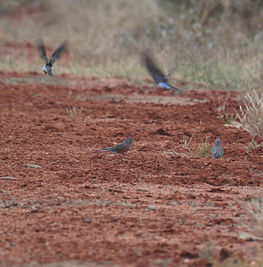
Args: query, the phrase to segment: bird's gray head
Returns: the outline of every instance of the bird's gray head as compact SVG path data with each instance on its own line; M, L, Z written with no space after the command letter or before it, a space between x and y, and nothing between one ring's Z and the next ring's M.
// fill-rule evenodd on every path
M221 141L220 138L216 138L215 143L215 145L221 145Z
M132 144L133 143L133 139L129 137L130 138L128 138L124 141L129 144Z

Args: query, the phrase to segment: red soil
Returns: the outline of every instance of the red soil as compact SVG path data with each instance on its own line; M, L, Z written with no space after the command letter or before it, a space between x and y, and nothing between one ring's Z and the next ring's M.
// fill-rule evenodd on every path
M9 265L35 262L40 263L75 261L84 261L111 266L115 264L122 266L170 266L207 266L208 260L202 257L202 252L214 243L216 256L219 260L235 255L252 259L263 244L258 240L241 238L240 233L245 232L244 223L248 217L243 206L244 201L254 198L261 192L262 170L262 147L251 151L247 149L251 139L248 133L238 128L226 127L218 112L218 106L225 104L225 112L230 113L238 108L234 93L211 91L188 91L181 95L155 89L135 87L120 79L86 79L63 75L53 80L73 80L75 85L19 84L0 83L0 143L0 176L13 176L16 180L0 180L0 237L0 264ZM210 137L209 142L212 146L216 137L220 137L226 153L221 160L215 160L210 157L201 158L196 155L196 147L205 140L206 136ZM135 138L131 149L124 157L105 152L97 152L96 149L107 147L122 141L127 137ZM0 73L1 82L11 77L40 77L36 74ZM78 108L73 116L67 114L66 109ZM183 143L183 138L188 141L193 134L192 142L187 147ZM26 164L36 164L41 167L33 166Z

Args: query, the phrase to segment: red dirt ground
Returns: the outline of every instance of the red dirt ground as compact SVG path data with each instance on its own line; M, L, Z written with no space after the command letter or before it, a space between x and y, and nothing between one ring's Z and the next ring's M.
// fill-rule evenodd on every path
M181 95L146 87L142 88L120 79L87 79L83 77L57 76L52 81L53 85L43 84L39 79L51 79L35 73L23 74L0 72L0 123L1 129L0 164L0 177L11 176L17 180L0 179L0 265L9 266L33 263L83 262L94 266L208 266L209 260L203 255L213 244L218 261L234 255L252 260L262 247L262 242L255 238L242 239L241 233L246 231L244 224L248 217L242 203L261 194L263 147L251 151L247 149L251 139L248 133L238 128L226 127L218 111L223 104L228 115L239 107L234 94L218 91L187 91ZM196 155L196 149L208 135L211 146L216 137L221 137L226 153L221 160L215 160L210 157L201 158ZM95 150L122 142L127 137L134 138L133 149L123 156ZM190 145L184 145L184 139L188 141L192 138ZM33 84L22 79L34 79Z

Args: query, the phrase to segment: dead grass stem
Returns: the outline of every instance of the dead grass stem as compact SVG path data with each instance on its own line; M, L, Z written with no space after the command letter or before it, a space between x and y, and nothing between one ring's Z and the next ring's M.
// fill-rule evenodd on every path
M243 128L247 131L253 136L258 136L262 138L263 138L263 93L257 91L253 89L250 89L245 93L243 98L243 102L240 106L240 113L237 114L237 117L242 125Z

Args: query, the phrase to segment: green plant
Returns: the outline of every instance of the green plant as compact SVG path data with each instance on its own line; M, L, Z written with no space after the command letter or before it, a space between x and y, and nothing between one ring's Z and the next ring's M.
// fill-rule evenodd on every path
M206 156L211 153L210 152L211 148L209 142L208 144L209 138L210 137L206 137L205 141L198 145L196 149L196 155L199 157L203 158L208 157Z
M230 114L230 115L226 113L224 117L225 123L229 125L232 125L235 120L234 117L233 113Z

